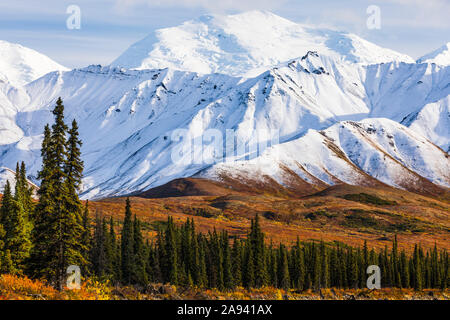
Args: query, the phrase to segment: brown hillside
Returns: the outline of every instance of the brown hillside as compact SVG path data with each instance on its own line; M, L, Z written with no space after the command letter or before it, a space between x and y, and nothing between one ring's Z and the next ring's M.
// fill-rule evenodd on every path
M219 230L226 229L232 236L245 237L251 220L257 213L262 217L261 223L268 240L290 244L298 237L302 240L312 239L330 241L340 241L354 245L362 245L365 239L370 246L381 248L390 244L396 233L401 247L411 250L417 242L428 248L436 244L440 247L450 249L450 204L448 194L431 197L383 186L375 187L358 187L346 185L333 186L320 191L314 190L308 195L297 194L291 190L285 189L277 190L276 184L272 185L272 189L255 185L255 189L241 188L235 181L231 188L224 183L199 179L177 179L173 182L131 198L133 211L144 223L144 229L148 238L154 238L157 228L164 227L168 215L172 215L175 221L180 223L189 218L194 218L198 230L206 232L215 228ZM119 220L123 220L125 198L115 198L90 202L91 214L97 212L106 216L113 216Z

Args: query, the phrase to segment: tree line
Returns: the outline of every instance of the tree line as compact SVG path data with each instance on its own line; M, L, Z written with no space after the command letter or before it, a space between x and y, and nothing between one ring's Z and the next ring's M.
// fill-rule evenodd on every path
M378 265L381 270L381 287L413 288L419 290L426 288L447 288L449 283L449 258L446 250L438 250L436 246L426 251L417 244L412 254L399 250L396 236L391 248L378 251L368 248L366 241L363 247L355 248L339 242L330 243L298 240L290 246L269 242L261 229L258 214L253 221L245 238L230 237L226 231L211 231L205 234L196 231L194 220L190 219L177 226L170 215L165 226L159 228L155 239L149 243L142 234L143 224L132 212L130 199L126 199L124 220L119 222L96 215L94 219L90 219L88 202L83 206L77 195L81 182L83 168L77 122L73 121L70 129L64 124L64 106L59 98L53 111L55 121L53 126L45 126L41 152L42 167L38 174L41 184L38 192L39 202L33 201L33 190L27 182L25 164L17 164L14 193L8 181L5 187L0 210L0 272L23 275L46 280L56 288L62 289L65 283L66 271L69 265L80 266L84 278L93 277L118 284L145 287L149 283L168 283L180 286L232 290L237 287L256 288L269 286L278 288L304 290L334 287L341 288L366 288L367 270L368 265Z
M96 248L103 247L106 260L98 275L113 277L120 282L145 286L148 282L167 283L183 286L194 286L204 288L217 288L221 290L232 290L237 287L256 288L268 286L279 288L303 290L335 287L340 288L366 288L367 272L368 265L378 265L381 270L381 287L415 288L420 291L424 288L439 288L444 289L448 287L449 258L446 250L439 251L436 246L425 251L416 244L413 254L409 255L403 250L399 250L396 236L390 249L386 247L377 253L374 249L369 250L366 242L362 248L356 248L337 242L330 243L298 240L294 245L288 247L283 244L274 245L265 241L265 235L261 230L258 215L251 222L250 231L245 238L230 237L226 231L219 232L215 230L206 234L196 232L193 218L178 227L169 216L165 230L159 230L155 240L144 245L139 221L135 216L132 223L129 199L127 200L126 215L121 236L123 240L121 246L114 244L116 240L112 219L108 228L105 220L96 224L101 225L105 233L109 228L110 232L104 240L104 244L95 244Z

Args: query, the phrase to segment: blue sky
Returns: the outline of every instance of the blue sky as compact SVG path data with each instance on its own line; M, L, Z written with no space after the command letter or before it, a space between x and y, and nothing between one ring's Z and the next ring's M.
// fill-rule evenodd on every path
M258 9L268 10L293 21L318 25L323 25L354 33L381 46L393 49L417 58L441 46L450 41L450 0L290 0L106 0L42 0L38 1L26 0L3 1L0 4L0 39L18 43L44 53L56 61L68 67L81 67L91 64L109 64L132 44L158 28L173 26L207 13L225 13L229 14ZM78 5L81 10L81 30L70 30L65 26L68 15L65 11L69 5ZM379 6L381 10L381 30L369 30L366 26L367 15L366 10L369 5Z

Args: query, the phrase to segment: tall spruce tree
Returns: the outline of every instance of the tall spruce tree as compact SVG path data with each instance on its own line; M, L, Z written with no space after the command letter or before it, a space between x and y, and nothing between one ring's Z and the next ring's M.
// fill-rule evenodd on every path
M281 244L280 243L279 252L279 264L278 262L279 268L278 266L279 274L278 276L279 280L279 284L280 288L287 290L290 288L290 279L288 261L287 250L285 246Z
M103 220L100 216L98 212L96 213L95 222L93 240L93 244L91 250L91 255L92 267L95 275L101 278L105 277L107 273L107 269L108 259L106 249L106 245L107 241L105 231Z
M109 235L110 247L112 251L111 254L112 254L111 258L112 268L113 269L111 278L115 281L120 281L121 268L120 261L120 254L121 254L119 245L118 243L116 234L114 229L114 225L115 225L113 217L111 215L109 223Z
M34 245L30 261L31 272L36 277L45 278L59 290L63 288L67 267L71 265L83 266L86 262L82 252L84 247L81 242L82 226L80 205L78 197L73 191L77 189L73 179L68 176L69 172L67 169L69 156L72 151L67 143L67 134L68 128L64 122L64 108L61 98L59 98L53 111L55 121L51 128L47 125L44 130L44 137L41 150L42 160L42 168L38 175L41 185L38 192L39 202L34 215L35 228L33 234Z
M134 245L133 243L134 251L134 258L135 266L133 272L133 283L143 286L147 285L148 281L148 277L146 272L147 268L147 256L143 238L141 230L141 224L135 214L133 225L133 231Z
M171 283L177 286L179 279L179 266L178 255L177 242L178 244L177 237L177 233L176 228L173 222L173 217L168 217L168 223L165 235L165 252L166 256L164 260L164 266L166 270L166 281Z
M267 269L265 258L265 250L264 235L261 229L259 221L259 216L260 215L256 214L252 227L250 234L250 240L252 244L255 272L255 283L256 287L261 287L266 285L268 280Z
M131 284L133 279L134 271L135 267L134 244L134 234L133 236L134 227L132 217L130 198L126 198L125 216L122 229L121 240L121 270L122 282L126 284Z

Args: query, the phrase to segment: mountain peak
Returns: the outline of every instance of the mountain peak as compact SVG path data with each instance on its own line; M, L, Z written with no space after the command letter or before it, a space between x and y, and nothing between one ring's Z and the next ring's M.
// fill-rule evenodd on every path
M448 43L426 55L422 57L417 60L417 63L433 63L441 65L450 65L450 42L448 42Z
M303 56L309 51L316 51L321 54L354 63L370 64L394 61L414 62L411 58L391 50L382 48L355 35L334 30L317 28L293 22L267 11L251 11L232 15L206 15L196 19L188 21L179 26L157 30L140 41L134 44L111 64L126 68L144 69L163 68L168 67L185 71L192 71L202 73L222 73L234 76L253 75L260 71L264 71L283 62Z
M52 60L48 57L36 51L18 44L0 40L0 80L7 82L15 86L22 86L40 77L49 72L59 70L68 70L68 69Z

